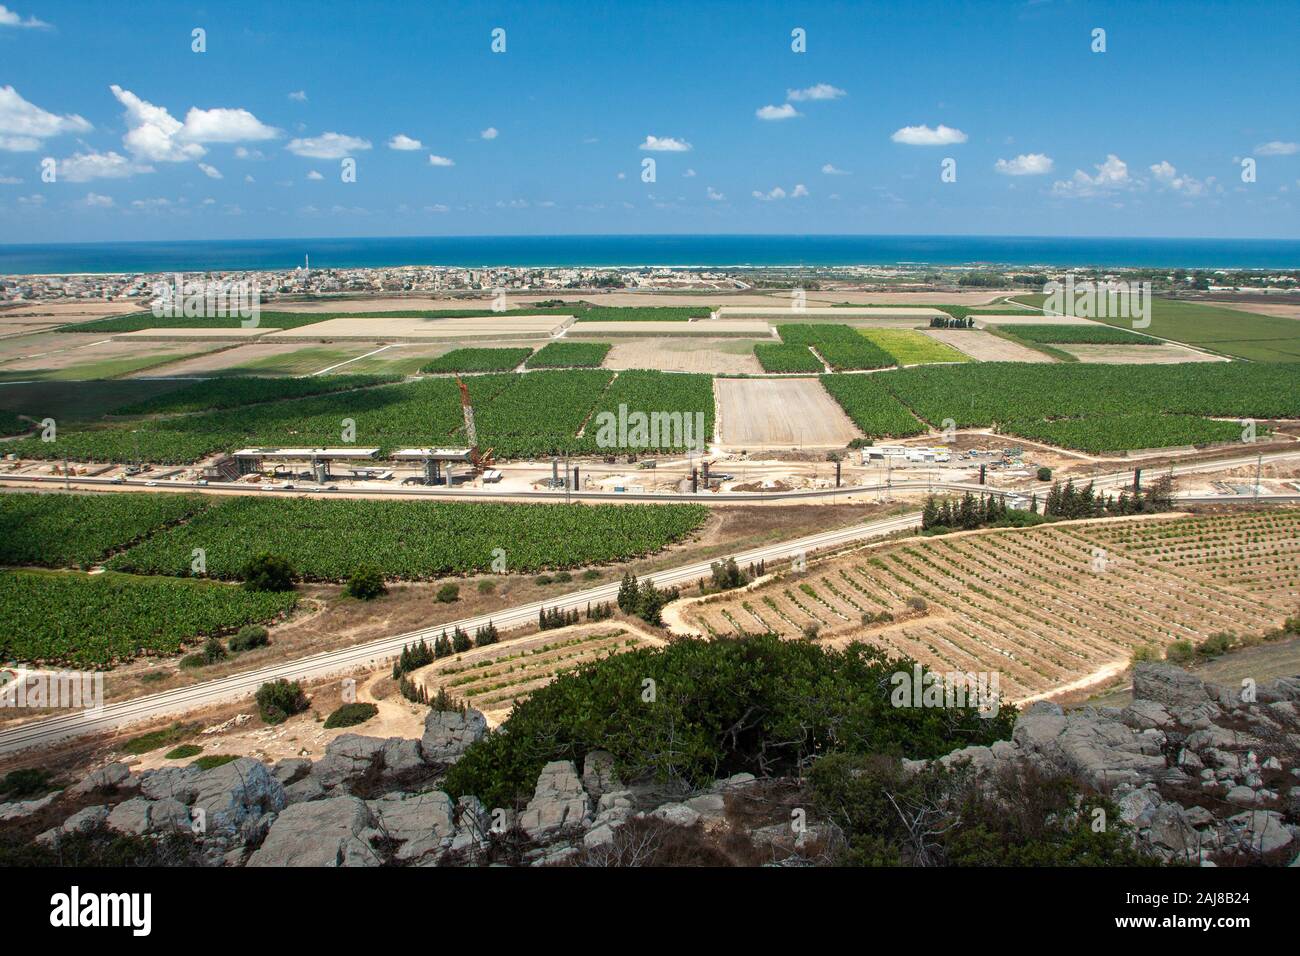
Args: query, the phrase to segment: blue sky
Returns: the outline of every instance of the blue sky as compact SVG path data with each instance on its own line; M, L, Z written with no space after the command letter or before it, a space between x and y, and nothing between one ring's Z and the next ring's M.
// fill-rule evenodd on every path
M625 3L239 2L3 0L0 10L0 243L327 236L621 233L878 233L1255 237L1300 238L1300 3L1199 3ZM206 30L206 53L190 50L195 27ZM1093 28L1105 29L1106 52L1091 52ZM791 50L793 29L806 30L806 53ZM493 29L505 29L505 53L491 52ZM956 182L941 181L943 160L956 160ZM356 182L340 177L345 157L356 160ZM1242 160L1255 161L1255 182L1242 182ZM41 161L54 159L55 182L43 182ZM641 181L645 159L655 161L655 182Z

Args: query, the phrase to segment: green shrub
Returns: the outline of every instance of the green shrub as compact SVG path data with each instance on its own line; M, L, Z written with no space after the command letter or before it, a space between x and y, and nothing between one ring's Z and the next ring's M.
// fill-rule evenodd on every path
M357 569L348 580L345 589L346 593L353 597L363 600L372 600L387 593L387 587L381 573L373 567L363 567Z
M24 768L8 772L0 781L0 793L6 801L23 799L42 795L51 789L49 771L38 768Z
M281 592L293 590L295 574L294 568L288 560L269 553L261 553L249 559L242 568L240 575L246 589L254 591Z
M459 586L452 583L446 583L439 587L436 593L436 600L440 603L451 603L456 602L459 598Z
M1157 661L1159 657L1157 650L1149 645L1143 645L1136 648L1131 655L1131 661L1133 664Z
M228 656L227 648L216 637L210 637L205 642L201 650L183 657L179 663L182 668L193 668L213 665L222 661Z
M238 759L238 755L229 754L223 755L216 754L202 756L195 760L191 765L203 770L209 770L226 764Z
M592 581L597 580L600 576L600 572L594 569L589 569L583 572L582 577L583 581Z
M572 574L567 571L560 571L553 576L552 580L557 583L568 583L572 582L573 578Z
M229 650L236 653L268 645L269 637L267 629L259 625L248 625L241 628L229 641Z
M496 588L496 582L489 579L478 581L477 589L480 594L487 595L494 593Z
M857 642L842 650L763 635L707 641L680 641L661 648L641 648L582 665L518 702L502 726L471 747L449 772L443 788L454 797L473 793L490 806L510 806L517 796L531 796L543 764L556 759L581 761L593 748L610 750L623 780L649 778L695 786L741 771L774 774L793 771L813 756L837 749L894 754L916 758L937 756L957 747L1009 738L1015 709L1003 706L997 715L983 720L973 707L959 709L893 707L890 674L913 671L913 661L889 657L881 649ZM644 699L649 686L657 688L653 702Z
M915 595L908 598L906 602L908 609L918 613L925 612L928 608L928 604L924 598Z
M198 755L203 750L202 746L194 744L182 744L165 753L165 759L172 760L184 759Z
M536 585L543 586L550 585L554 579L548 574L538 575L534 580Z
M1216 657L1226 653L1230 650L1235 642L1235 635L1225 632L1213 633L1196 647L1196 653L1203 657Z
M169 745L179 743L201 730L201 725L194 723L185 724L177 722L168 727L133 738L125 742L120 749L125 753L137 756Z
M1195 651L1190 641L1182 640L1174 642L1168 646L1165 652L1165 660L1172 663L1185 663L1191 660L1195 656Z
M256 695L256 700L262 719L269 724L279 724L291 716L307 709L308 701L299 683L280 679L273 682L266 682L259 689Z
M327 717L323 725L325 729L332 729L353 726L364 722L375 716L378 711L377 705L370 703L355 702L342 705Z
M1036 476L1039 481L1050 481L1052 477L1052 471L1051 467L1041 466L1037 469Z

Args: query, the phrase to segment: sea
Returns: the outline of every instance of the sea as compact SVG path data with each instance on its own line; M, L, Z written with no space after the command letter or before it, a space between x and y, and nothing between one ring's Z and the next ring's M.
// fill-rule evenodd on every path
M285 270L303 264L308 256L313 269L376 268L414 265L476 267L667 266L689 268L884 266L1006 266L1300 269L1300 240L896 235L562 235L558 236L453 236L115 242L48 244L0 244L0 275Z

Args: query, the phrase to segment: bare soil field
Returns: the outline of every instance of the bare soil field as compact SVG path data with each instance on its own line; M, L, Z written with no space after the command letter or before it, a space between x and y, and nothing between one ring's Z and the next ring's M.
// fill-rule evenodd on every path
M105 378L127 373L142 367L157 367L172 358L186 357L220 348L220 344L211 342L173 342L143 343L114 340L103 340L84 346L33 353L4 362L0 367L0 372L6 375L27 371L50 373L65 372L70 373L59 377Z
M717 379L714 384L719 432L722 444L733 448L756 449L776 447L840 447L863 435L815 378L783 378L779 379Z
M301 346L295 345L246 344L218 350L172 363L164 367L166 375L199 377L209 374L223 372L256 360L281 357L300 350ZM135 377L160 374L160 370L149 370L144 373L136 373Z
M115 338L122 341L147 342L162 341L222 341L226 342L252 340L275 330L271 327L197 328L168 328L162 327L115 334Z
M443 318L336 318L296 328L270 332L266 338L271 341L311 341L352 339L378 342L399 341L427 341L480 340L489 336L496 338L546 338L559 332L572 317L560 316L529 316L504 315L487 317Z
M617 321L577 322L567 330L566 337L598 338L607 339L611 337L658 337L681 336L771 338L771 329L768 323L761 320L713 319L702 319L693 321Z
M147 308L147 302L89 300L73 302L39 302L19 303L10 308L0 308L0 319L6 322L16 322L25 319L36 319L66 324L85 322L112 316L132 313Z
M729 338L670 338L615 341L602 366L615 370L640 369L703 373L733 373L762 374L763 370L752 352L755 341Z
M92 336L72 336L62 333L37 330L31 334L0 340L0 363L42 354L50 354L80 349L99 344L108 340L108 335L99 340Z
M56 327L43 321L39 323L8 323L0 322L0 337L31 335L37 333L44 332ZM4 318L1 313L0 318Z
M1213 299L1210 304L1258 314L1295 319L1300 319L1300 301L1263 302L1255 300ZM0 318L6 318L1 312Z
M761 318L774 323L787 322L826 322L851 324L879 320L904 320L913 325L927 326L931 318L947 315L938 309L922 307L866 307L822 308L817 306L796 309L786 306L745 307L739 306L723 306L718 309L719 319Z
M1035 528L969 532L869 547L810 566L805 573L779 573L744 591L688 605L680 617L698 635L771 630L796 640L814 637L835 647L862 640L944 672L998 672L1004 697L1013 701L1083 688L1121 673L1139 648L1158 653L1176 640L1198 642L1218 631L1255 635L1278 626L1294 610L1300 582L1300 510L1205 516L1175 516L1057 524ZM865 615L892 614L884 623L863 624ZM908 605L918 597L920 610Z
M974 317L978 326L995 325L1087 325L1106 327L1103 323L1095 322L1089 319L1065 315L1048 315L1037 312L1027 314L978 315Z
M1229 361L1225 357L1209 354L1175 344L1163 345L1085 345L1059 344L1054 347L1075 356L1079 361L1089 363L1134 364L1171 364L1189 362L1208 362Z
M983 331L972 329L965 330L925 329L925 333L938 340L954 347L975 359L985 361L1051 362L1055 360L1044 353L1020 345Z

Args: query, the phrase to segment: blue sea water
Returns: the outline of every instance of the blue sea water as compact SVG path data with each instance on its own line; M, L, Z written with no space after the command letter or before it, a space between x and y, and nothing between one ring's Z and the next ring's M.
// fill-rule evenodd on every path
M1300 240L944 236L790 235L573 235L569 236L504 236L289 239L0 245L0 274L132 273L137 272L292 269L309 256L313 268L354 268L410 265L485 266L825 266L923 264L952 266L973 264L1123 267L1243 268L1300 269Z

